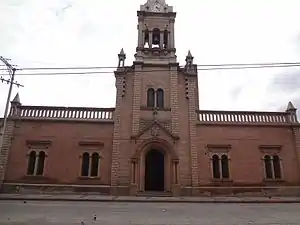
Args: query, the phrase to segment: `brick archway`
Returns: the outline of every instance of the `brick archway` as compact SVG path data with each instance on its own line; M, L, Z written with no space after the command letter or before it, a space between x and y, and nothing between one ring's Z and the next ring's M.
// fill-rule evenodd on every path
M140 144L132 157L132 159L138 159L146 150L146 152L150 150L154 147L156 147L162 151L163 151L164 154L169 154L172 160L177 160L179 159L178 156L173 147L169 142L163 139L159 138L151 138L146 140Z
M155 150L159 152L163 155L164 159L164 186L164 191L171 191L172 184L177 183L177 178L178 174L177 170L178 160L178 156L176 152L171 144L165 140L158 138L152 138L147 140L146 140L140 144L132 157L132 181L131 183L137 186L137 190L142 192L145 191L145 187L146 157L149 152Z

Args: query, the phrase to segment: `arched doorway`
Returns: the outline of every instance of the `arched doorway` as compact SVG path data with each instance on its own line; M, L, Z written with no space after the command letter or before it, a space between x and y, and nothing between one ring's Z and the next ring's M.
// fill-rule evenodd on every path
M165 157L163 153L162 152L155 149L152 149L146 154L145 159L145 191L164 191L165 189Z

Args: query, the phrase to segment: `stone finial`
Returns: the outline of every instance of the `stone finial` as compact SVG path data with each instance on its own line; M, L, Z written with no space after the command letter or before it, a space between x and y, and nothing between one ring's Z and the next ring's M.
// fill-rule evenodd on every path
M187 58L193 58L193 57L190 50L188 52Z
M189 49L187 56L186 55L186 59L185 62L186 60L186 65L190 67L192 66L194 57L192 55L190 50Z
M17 93L14 98L11 102L11 107L10 116L14 115L18 115L20 111L19 108L20 110L21 103L19 95L19 93Z
M126 56L124 52L124 49L122 48L119 54L119 56Z
M286 111L289 112L295 112L297 110L294 105L293 105L291 101L289 101Z
M187 55L186 58L186 62L191 62L192 64L194 57L192 55L190 50L189 50Z
M13 104L21 104L20 100L19 93L17 93L14 98L11 102Z
M118 65L119 68L122 67L126 66L125 65L126 54L125 53L123 47L118 55L119 60Z

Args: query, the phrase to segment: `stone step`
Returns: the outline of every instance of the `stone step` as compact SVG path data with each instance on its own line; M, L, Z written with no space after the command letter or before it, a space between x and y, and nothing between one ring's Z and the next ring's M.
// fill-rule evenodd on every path
M144 197L171 197L173 196L172 192L154 191L146 191L144 192L139 192L138 191L137 196Z

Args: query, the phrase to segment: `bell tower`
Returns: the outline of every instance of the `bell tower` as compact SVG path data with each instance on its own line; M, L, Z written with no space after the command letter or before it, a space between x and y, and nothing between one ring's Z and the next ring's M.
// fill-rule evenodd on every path
M145 4L140 6L140 10L137 12L138 20L138 44L135 56L136 62L141 62L157 64L162 64L175 63L176 61L175 49L174 26L176 14L173 10L173 7L166 4L165 0L148 0Z
M126 55L123 48L118 56L118 67L115 72L116 80L116 104L114 114L114 130L112 152L111 186L114 191L127 191L134 195L138 192L146 191L160 183L159 187L168 192L177 193L181 185L186 186L198 185L198 177L198 155L196 145L196 132L198 101L197 67L194 63L192 53L188 52L185 67L180 67L176 57L175 38L175 31L174 26L176 14L171 7L163 0L148 0L145 4L140 6L138 13L138 41L133 65L125 66ZM158 150L164 152L159 174L159 180L146 172L157 169L156 162L147 167L146 153L150 150ZM193 165L192 169L189 164Z

